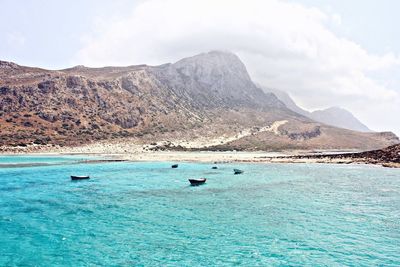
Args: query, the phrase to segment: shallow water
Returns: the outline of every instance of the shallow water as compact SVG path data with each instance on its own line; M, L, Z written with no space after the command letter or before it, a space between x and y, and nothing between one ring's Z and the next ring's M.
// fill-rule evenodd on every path
M21 167L56 165L65 164L74 164L89 160L93 161L94 160L102 160L107 158L98 156L90 156L72 155L58 156L50 155L32 156L26 155L28 156L16 155L2 155L0 158L0 168Z
M91 266L95 265L118 266L308 266L400 266L400 170L368 166L301 164L220 164L218 170L212 170L209 164L180 163L178 169L170 169L171 163L122 163L114 163L65 165L0 169L0 266ZM208 177L207 183L203 186L189 187L187 179L191 177ZM92 178L86 181L70 182L70 174L90 174ZM241 175L233 175L232 169L238 166L246 172Z

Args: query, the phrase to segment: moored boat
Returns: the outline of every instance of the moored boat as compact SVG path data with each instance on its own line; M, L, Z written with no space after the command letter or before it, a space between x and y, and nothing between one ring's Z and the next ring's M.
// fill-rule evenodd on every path
M170 167L172 168L178 168L178 164L175 164Z
M218 169L218 167L217 166L213 166L212 169Z
M191 186L195 186L200 185L205 183L207 179L205 178L197 178L199 179L191 178L193 179L188 179L191 185Z
M79 180L90 179L90 176L75 176L71 175L71 180Z
M239 169L234 169L234 174L241 174L245 171Z

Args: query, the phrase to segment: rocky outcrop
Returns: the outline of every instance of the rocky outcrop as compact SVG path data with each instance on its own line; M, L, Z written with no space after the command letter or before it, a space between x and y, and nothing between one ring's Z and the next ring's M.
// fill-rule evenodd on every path
M0 61L0 69L4 69L2 70L8 69L10 70L15 69L13 70L18 69L20 68L20 66L12 62L2 61Z
M286 130L281 131L282 134L288 136L290 139L295 140L306 140L318 137L321 133L320 126L315 126L313 129L309 130L302 131L298 132L292 132L284 131Z
M347 155L351 158L360 158L371 159L375 160L379 162L389 162L400 163L400 145L394 145L383 149L364 152L362 153L356 153L349 155Z
M281 157L276 157L283 159L290 159L290 158L298 160L305 159L314 159L319 161L317 162L328 163L347 163L345 164L354 163L377 164L386 167L393 167L400 168L400 145L399 144L391 146L381 149L368 151L364 152L354 153L344 153L328 154L306 155L291 156Z

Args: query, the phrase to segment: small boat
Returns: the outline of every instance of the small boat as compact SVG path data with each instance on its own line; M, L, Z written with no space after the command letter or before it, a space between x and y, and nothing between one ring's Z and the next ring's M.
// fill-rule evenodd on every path
M213 166L212 169L218 169L218 167L217 166Z
M175 164L170 167L172 168L178 168L178 164Z
M72 176L71 174L71 180L79 180L90 179L90 176Z
M205 178L201 178L197 179L191 178L193 179L188 179L192 187L193 186L197 186L205 183L207 179Z
M241 174L245 171L239 169L234 169L234 174Z

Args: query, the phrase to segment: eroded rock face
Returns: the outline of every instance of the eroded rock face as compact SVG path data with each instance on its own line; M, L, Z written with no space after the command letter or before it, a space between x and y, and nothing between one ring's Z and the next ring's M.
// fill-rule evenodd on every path
M56 84L55 82L51 80L46 80L48 81L45 81L38 83L37 87L39 88L41 93L46 94L51 93L49 92L54 92L56 89Z
M69 88L75 88L84 86L84 84L82 78L78 76L68 76L66 79L66 87Z
M137 86L135 84L131 77L124 77L122 78L121 79L121 85L122 89L124 89L134 94L138 92L139 90Z

